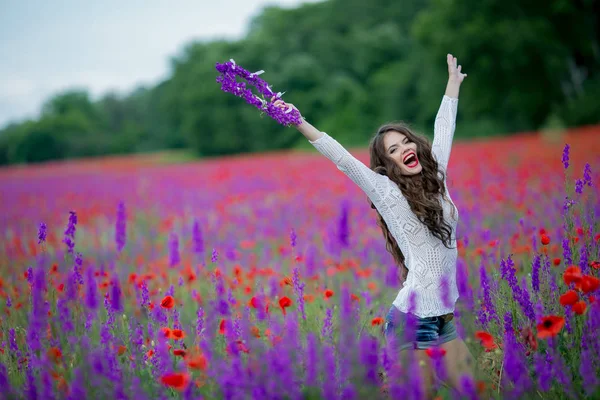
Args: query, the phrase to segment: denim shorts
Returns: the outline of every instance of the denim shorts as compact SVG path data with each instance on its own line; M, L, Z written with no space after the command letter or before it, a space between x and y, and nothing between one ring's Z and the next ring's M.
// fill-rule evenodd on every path
M399 350L410 349L426 349L431 347L435 347L452 340L458 337L454 322L451 320L447 322L440 317L431 317L421 318L411 315L415 320L412 335L406 332L407 322L409 315L400 311L393 305L387 314L384 325L383 332L387 341L393 343L393 347Z

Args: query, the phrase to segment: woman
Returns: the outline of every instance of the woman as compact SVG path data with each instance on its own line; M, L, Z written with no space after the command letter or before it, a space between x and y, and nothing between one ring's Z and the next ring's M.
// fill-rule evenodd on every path
M377 212L378 222L386 239L386 246L404 272L405 280L386 318L384 330L387 339L397 350L414 349L421 365L431 366L425 350L432 347L440 347L445 350L446 382L458 390L460 377L464 374L472 375L472 358L464 342L458 337L452 320L455 303L458 297L456 281L456 266L457 252L455 235L458 213L444 184L455 126L459 89L467 74L462 73L456 58L448 53L447 58L449 78L444 96L435 121L433 143L429 144L426 138L415 134L403 124L388 124L381 126L369 145L371 169L355 158L333 138L304 121L296 127L316 149L331 160L366 193ZM429 396L433 395L433 368L423 368L424 383ZM416 325L416 336L406 337L407 318L412 318ZM274 104L282 108L295 107L277 99Z

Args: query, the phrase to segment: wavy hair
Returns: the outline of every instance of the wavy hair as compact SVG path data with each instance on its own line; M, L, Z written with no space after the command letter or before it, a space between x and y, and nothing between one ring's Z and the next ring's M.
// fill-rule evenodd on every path
M445 173L438 168L438 164L432 153L432 145L426 137L413 133L407 125L401 122L383 124L369 143L370 163L370 168L377 173L388 176L390 180L396 183L416 216L429 230L436 237L441 240L445 247L450 248L452 229L451 225L444 220L442 203L439 194L445 199ZM409 141L416 143L418 159L422 166L422 173L415 175L402 175L400 167L396 163L385 151L384 138L388 131L396 131L405 135ZM386 250L392 254L395 261L402 269L402 279L406 279L408 270L404 263L405 257L382 217L372 202L371 207L377 211L377 222L381 229L386 240ZM455 211L453 206L452 214L455 218Z

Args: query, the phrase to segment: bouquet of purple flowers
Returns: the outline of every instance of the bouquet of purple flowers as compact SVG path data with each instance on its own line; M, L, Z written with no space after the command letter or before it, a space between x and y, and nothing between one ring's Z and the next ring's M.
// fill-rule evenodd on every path
M264 98L275 98L280 99L285 92L274 93L271 89L267 82L257 76L265 72L263 70L251 73L235 63L234 59L230 59L230 61L225 63L216 63L216 68L220 73L216 80L221 86L222 90L244 98L246 102L253 105L264 113L271 117L284 126L297 125L301 123L303 118L298 110L290 106L287 110L283 110ZM248 86L257 88L262 97L260 97L254 94ZM246 82L237 82L236 76L243 78Z

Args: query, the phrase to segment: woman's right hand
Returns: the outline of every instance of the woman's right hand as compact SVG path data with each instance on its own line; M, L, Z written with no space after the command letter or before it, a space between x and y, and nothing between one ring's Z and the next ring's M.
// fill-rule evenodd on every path
M280 108L284 111L288 110L290 106L293 109L299 111L293 104L284 102L283 100L279 99L277 99L274 103L273 100L275 99L275 95L271 98L271 102L273 102L274 105Z

